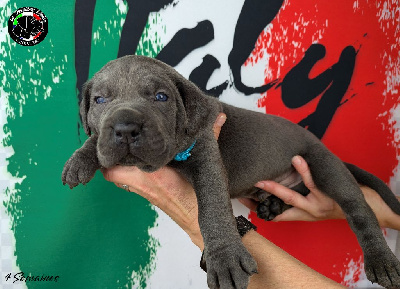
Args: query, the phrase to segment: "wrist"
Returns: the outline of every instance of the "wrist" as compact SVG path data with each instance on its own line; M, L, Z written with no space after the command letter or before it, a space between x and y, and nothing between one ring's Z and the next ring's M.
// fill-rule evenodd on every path
M169 215L181 228L190 238L193 243L202 250L204 249L204 245L203 240L198 222L197 215L197 209L195 214L191 214L190 212L185 211L181 211L179 215L179 217L175 209L173 216Z
M191 230L190 232L186 231L186 232L189 236L192 242L202 251L204 250L204 245L203 238L201 234L200 229L196 230Z
M188 218L185 219L185 223L183 226L181 225L182 228L190 238L193 244L194 243L202 252L204 249L204 245L203 238L201 234L200 227L198 222L197 215L196 217L192 217Z

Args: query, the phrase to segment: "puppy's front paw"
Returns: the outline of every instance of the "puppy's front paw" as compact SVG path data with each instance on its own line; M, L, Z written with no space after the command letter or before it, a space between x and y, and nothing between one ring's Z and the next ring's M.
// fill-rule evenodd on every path
M213 250L209 253L207 249L205 255L207 270L207 281L209 288L216 289L216 288L227 289L231 289L236 288L240 289L247 288L250 276L255 273L257 273L257 264L253 258L241 242L235 245L231 244L217 250Z
M77 152L76 151L66 163L63 170L62 175L62 181L64 185L67 184L69 185L71 189L76 186L80 183L85 184L90 181L93 177L96 171L99 167L96 157L88 157L87 155Z

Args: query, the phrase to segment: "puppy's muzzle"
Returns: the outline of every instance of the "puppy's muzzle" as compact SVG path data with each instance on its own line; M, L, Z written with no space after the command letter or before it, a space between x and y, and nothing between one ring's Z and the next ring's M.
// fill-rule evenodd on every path
M137 143L141 135L143 124L139 123L118 123L114 125L113 130L114 140L116 144L130 144Z

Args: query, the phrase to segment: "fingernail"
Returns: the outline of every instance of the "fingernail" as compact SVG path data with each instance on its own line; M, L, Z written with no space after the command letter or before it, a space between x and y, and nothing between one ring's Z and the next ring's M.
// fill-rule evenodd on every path
M301 165L302 161L300 157L298 156L296 156L292 158L292 164L297 165Z
M217 122L216 122L218 126L223 126L226 120L226 115L220 115L222 116L218 117Z
M259 182L254 185L259 188L264 188L264 186L265 186L263 182Z

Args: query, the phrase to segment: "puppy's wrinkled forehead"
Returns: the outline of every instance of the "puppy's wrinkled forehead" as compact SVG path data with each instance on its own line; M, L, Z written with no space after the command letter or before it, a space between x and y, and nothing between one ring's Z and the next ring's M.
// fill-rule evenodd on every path
M92 94L117 94L122 96L127 93L133 93L141 95L153 94L159 90L165 89L169 90L173 89L175 85L173 79L174 71L168 66L156 60L140 57L142 56L125 56L109 62L98 72L97 72L93 78Z

